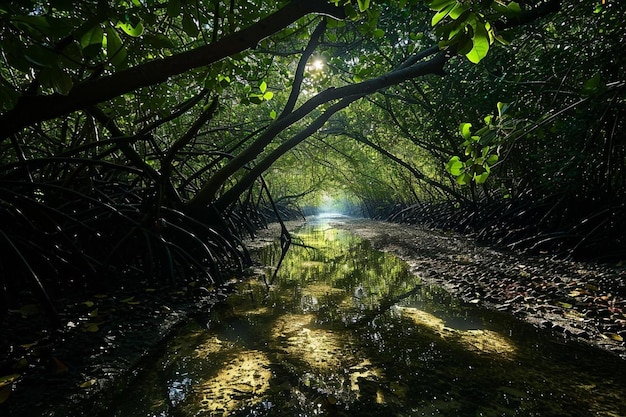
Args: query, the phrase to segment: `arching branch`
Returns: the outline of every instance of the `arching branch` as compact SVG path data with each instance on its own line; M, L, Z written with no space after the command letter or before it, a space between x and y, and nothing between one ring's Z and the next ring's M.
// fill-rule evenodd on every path
M310 14L324 14L340 19L344 18L344 8L336 6L326 0L294 0L275 13L240 31L224 37L216 42L162 59L153 60L122 71L116 72L108 76L76 84L67 95L54 94L43 96L22 96L13 109L0 116L0 142L25 127L35 123L63 116L75 111L100 103L144 87L160 84L172 77L193 69L209 65L228 57L254 47L262 40L283 29L300 18Z

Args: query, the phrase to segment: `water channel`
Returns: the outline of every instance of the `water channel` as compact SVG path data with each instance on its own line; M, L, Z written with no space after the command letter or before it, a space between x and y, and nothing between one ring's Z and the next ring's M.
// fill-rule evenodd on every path
M223 305L181 329L149 367L142 371L110 412L110 417L265 416L509 416L610 417L626 416L626 364L620 359L600 351L559 340L509 316L463 304L438 287L425 285L396 257L373 250L366 241L321 221L307 225L294 235L304 245L292 247L270 287L273 270L267 267L265 276L242 283ZM281 251L278 243L260 250L255 256L265 265L276 265Z

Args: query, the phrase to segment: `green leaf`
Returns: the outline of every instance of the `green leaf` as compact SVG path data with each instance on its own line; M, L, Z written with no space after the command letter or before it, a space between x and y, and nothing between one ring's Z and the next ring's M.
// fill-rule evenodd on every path
M455 156L450 159L446 165L446 170L451 174L455 176L459 176L460 175L464 172L465 168L465 163L461 161L459 157Z
M42 15L30 15L26 16L15 16L11 18L11 22L20 29L33 34L40 33L50 34L51 27L50 23L46 17Z
M499 117L502 117L503 115L509 107L511 105L508 103L498 102L497 105L498 113Z
M383 29L377 28L373 33L374 38L380 38L384 37L385 33Z
M370 0L357 0L359 11L362 12L366 11L370 6Z
M84 49L91 45L98 44L102 45L102 40L104 35L102 30L99 24L97 24L88 31L81 37L80 42L81 48Z
M455 4L451 4L444 8L434 15L431 21L431 25L434 26L436 25L450 13L455 6Z
M0 377L0 387L2 387L12 383L17 380L20 376L20 374L14 374L7 375Z
M132 37L138 37L142 35L144 31L144 27L142 22L140 19L134 26L131 21L123 22L120 21L116 26L124 31L128 35Z
M513 1L508 4L508 8L511 14L514 15L520 14L522 11L521 7L520 7L519 3Z
M88 388L96 384L98 380L94 379L90 379L79 384L78 386L81 388Z
M460 126L460 133L463 138L467 140L469 140L471 137L471 133L470 128L471 130L472 124L470 123L461 123Z
M0 377L0 404L1 404L7 401L9 397L12 392L12 388L13 382L17 380L20 376L20 374L11 374Z
M460 185L468 185L472 178L468 173L463 173L463 174L459 176L456 178L456 182Z
M229 76L225 76L221 74L219 75L218 76L218 84L223 87L228 86L226 85L230 84L231 80Z
M623 337L615 333L603 333L602 336L609 339L619 342L623 342Z
M101 25L96 25L83 35L80 40L81 53L83 57L92 58L96 56L101 52L104 34L100 26Z
M520 14L522 11L519 3L511 2L507 5L506 5L501 2L493 1L491 4L491 8L503 15L507 17L514 17Z
M494 155L491 155L487 158L486 163L491 166L492 165L493 165L499 160L499 156L496 154L492 154Z
M262 96L264 100L268 101L272 99L274 95L274 93L270 91L266 91Z
M473 46L469 53L465 54L471 62L475 64L479 63L487 54L489 49L490 42L489 41L489 36L484 24L481 22L477 22L476 26L474 29L474 35L472 39Z
M489 173L490 172L486 171L479 175L474 175L474 181L478 184L484 184L486 181L489 175Z
M260 84L259 88L261 92L261 93L265 93L267 89L267 83L264 81Z
M452 10L450 11L449 15L452 19L456 20L460 17L467 11L471 8L459 2L457 2Z
M275 120L277 116L277 112L275 110L271 110L269 115L272 120Z

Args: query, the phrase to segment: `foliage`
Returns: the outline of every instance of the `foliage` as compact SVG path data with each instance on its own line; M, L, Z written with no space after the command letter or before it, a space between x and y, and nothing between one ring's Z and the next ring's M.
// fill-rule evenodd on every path
M248 259L240 240L265 222L273 201L287 205L301 198L319 202L324 195L364 205L372 216L395 206L450 199L460 204L507 195L538 200L555 195L595 196L612 210L621 204L624 177L622 144L623 62L616 42L621 32L614 2L589 12L578 0L564 1L565 11L525 32L511 29L554 12L553 2L363 1L218 2L162 1L78 2L5 1L0 7L0 217L3 224L0 235L2 284L4 295L33 291L54 315L54 298L65 289L90 289L102 285L143 285L150 279L165 285L195 274L219 283L221 270L241 267ZM507 113L484 119L499 101L511 103ZM596 18L602 31L588 35L584 29ZM511 45L505 50L493 47L507 38ZM461 120L463 141L457 141L456 127ZM580 44L582 55L570 51ZM554 153L554 142L564 147Z
M512 2L488 1L428 0L424 3L437 13L432 17L431 24L438 27L435 32L440 37L439 47L447 47L454 46L459 54L465 55L471 62L476 64L486 57L491 45L496 41L504 45L509 44L495 29L494 20L502 17L515 18L523 12L518 2Z
M504 143L511 141L510 137L517 132L516 127L517 121L511 119L505 114L508 104L499 102L497 106L498 112L494 123L492 114L484 118L485 126L471 134L472 123L461 123L460 128L460 133L463 139L464 154L468 158L464 161L458 156L453 156L446 165L446 170L455 177L458 184L466 185L473 181L477 184L484 184L491 173L491 167L499 160L500 148Z

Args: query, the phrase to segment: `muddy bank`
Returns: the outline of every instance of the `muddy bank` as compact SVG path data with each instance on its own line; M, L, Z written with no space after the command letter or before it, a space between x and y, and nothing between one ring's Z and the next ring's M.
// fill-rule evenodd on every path
M559 337L592 345L616 353L626 360L626 268L575 262L558 261L545 257L530 257L479 246L469 239L456 234L427 229L416 225L407 225L360 219L335 219L331 224L337 228L349 230L370 241L375 248L395 254L407 262L414 273L422 277L425 282L438 284L466 302L509 313L540 328L549 330Z

